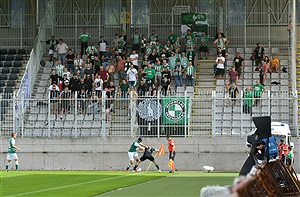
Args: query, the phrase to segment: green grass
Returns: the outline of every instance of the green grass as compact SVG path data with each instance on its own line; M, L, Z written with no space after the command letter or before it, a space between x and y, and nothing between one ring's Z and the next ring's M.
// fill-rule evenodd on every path
M221 173L215 172L211 173L203 172L177 172L173 174L170 174L166 172L161 173L155 172L144 172L138 173L110 171L23 171L19 173L13 171L7 172L1 172L1 179L0 196L87 196L132 196L130 197L139 196L147 197L145 196L163 196L199 196L199 192L201 188L207 185L231 185L233 180L237 175L237 173Z

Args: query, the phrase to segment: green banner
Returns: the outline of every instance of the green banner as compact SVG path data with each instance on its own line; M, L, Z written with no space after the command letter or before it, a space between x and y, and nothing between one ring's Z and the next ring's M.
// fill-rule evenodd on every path
M189 101L188 98L186 99L183 97L166 97L162 99L162 124L174 124L181 125L187 123Z
M203 24L207 24L207 15L203 13L182 13L181 16L182 25L183 24L189 25L192 24L198 25Z

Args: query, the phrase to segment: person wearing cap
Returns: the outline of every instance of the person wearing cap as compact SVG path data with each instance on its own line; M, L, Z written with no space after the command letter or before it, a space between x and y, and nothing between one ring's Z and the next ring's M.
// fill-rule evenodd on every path
M142 143L142 139L140 136L138 139L133 141L130 146L129 151L128 149L129 162L127 166L125 171L128 172L128 171L135 161L136 163L133 169L133 171L138 172L137 170L138 166L140 163L141 162L137 152L137 150L143 150L148 147Z
M262 45L258 42L256 47L252 53L252 61L256 62L255 63L255 65L258 69L262 64L262 61L265 56L265 49L261 46Z
M108 43L104 38L104 36L100 36L100 41L99 39L98 46L99 55L101 58L103 54L106 50L107 45L108 47Z
M87 31L86 27L83 27L83 31L80 35L79 38L81 46L81 56L85 53L88 46L88 42L91 38L91 36Z

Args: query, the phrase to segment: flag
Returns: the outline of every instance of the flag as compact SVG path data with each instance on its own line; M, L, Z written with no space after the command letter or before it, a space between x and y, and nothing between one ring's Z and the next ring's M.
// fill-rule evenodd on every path
M171 168L172 171L173 161L171 158L168 163L168 167Z
M187 123L188 119L188 113L189 99L183 98L185 97L166 97L162 99L162 124L163 124L183 125Z
M164 154L165 154L164 149L164 144L162 144L159 149L158 154L158 156L160 156Z

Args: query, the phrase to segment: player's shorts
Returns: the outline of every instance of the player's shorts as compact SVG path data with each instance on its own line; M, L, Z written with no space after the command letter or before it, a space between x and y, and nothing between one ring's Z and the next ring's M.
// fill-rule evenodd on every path
M138 154L137 152L128 152L128 155L130 160L134 160L139 159Z
M147 160L147 159L153 162L154 161L154 157L152 156L146 156L144 155L140 158L141 162Z
M172 159L174 162L176 154L176 153L174 150L173 157L171 152L169 152L169 159Z
M14 160L18 159L17 153L7 153L7 160Z
M202 46L199 48L200 53L201 52L208 52L208 47Z

